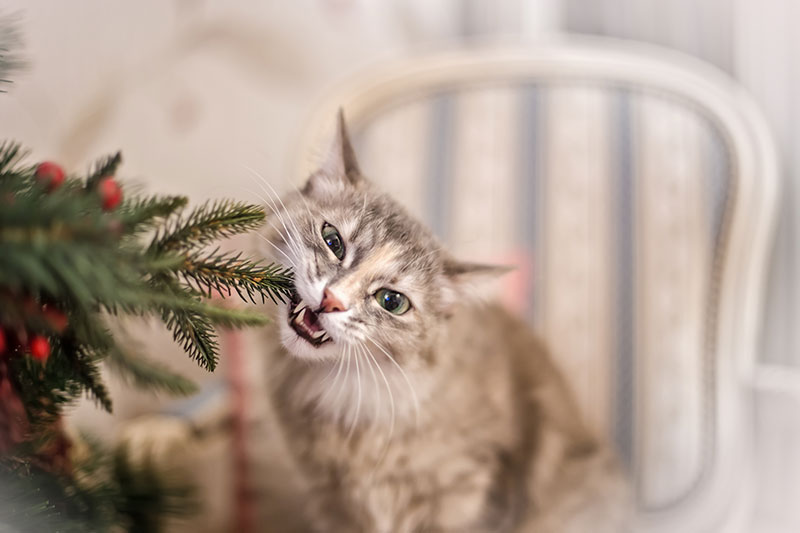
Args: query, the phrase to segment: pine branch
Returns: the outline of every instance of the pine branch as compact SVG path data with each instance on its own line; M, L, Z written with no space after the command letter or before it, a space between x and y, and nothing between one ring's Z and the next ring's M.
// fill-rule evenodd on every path
M150 461L133 460L131 451L124 445L112 450L84 437L82 445L90 449L75 465L75 475L71 477L60 476L30 463L0 462L0 530L4 533L35 533L48 532L73 533L123 531L156 533L164 531L166 517L181 518L197 509L195 490L184 482L173 479L166 473L158 471Z
M261 207L227 201L210 202L182 216L186 201L184 197L134 197L127 188L122 205L116 205L116 188L95 190L101 179L114 175L122 159L118 153L98 163L87 180L64 176L63 169L52 163L36 174L36 167L24 164L24 151L16 143L1 143L0 152L0 328L7 346L0 361L0 373L12 405L24 405L30 437L18 444L12 455L0 455L0 469L12 463L29 473L39 443L52 431L64 407L86 393L109 412L113 406L98 369L102 361L135 384L179 394L194 393L195 385L162 366L123 350L105 324L118 315L159 316L184 350L204 368L215 370L220 350L216 327L263 326L268 318L260 313L217 306L203 297L217 291L229 295L235 291L242 299L283 300L291 290L291 272L274 265L264 265L236 253L202 252L202 248L213 241L257 228L266 217ZM150 498L163 488L148 480L134 489L123 468L116 468L117 478L85 486L73 483L79 475L47 496L24 505L39 506L42 518L49 517L49 501L58 501L57 526L42 525L39 530L73 531L71 519L76 517L77 531L106 531L113 525L156 531L159 515L175 511L171 503ZM103 473L83 465L79 474L91 481ZM6 521L0 508L0 527ZM143 233L153 233L145 244Z
M226 293L229 297L234 290L241 299L257 303L254 296L260 296L263 304L268 297L273 303L282 302L291 295L293 288L293 278L290 270L277 265L264 265L257 261L244 257L241 252L218 253L218 249L210 253L189 255L179 272L185 280L210 298L215 290L221 294Z
M186 353L206 370L213 371L216 367L218 360L219 345L217 339L217 335L209 318L194 311L163 309L161 316L167 328L172 331L174 340L180 344Z
M63 507L58 505L63 501L70 501L60 481L51 475L37 470L30 472L21 472L5 467L0 467L0 531L11 533L29 533L50 531L62 533L82 533L88 531L86 520L73 516L66 516Z
M141 292L141 275L135 266L143 258L121 254L104 246L42 239L42 242L18 244L8 243L4 245L4 253L0 255L0 285L34 293L46 293L57 299L65 299L87 311L93 308L97 302L128 307L146 304L148 295Z
M206 370L213 371L216 367L218 360L219 346L214 325L232 328L239 328L249 326L262 326L268 323L269 319L263 314L244 310L224 308L200 301L195 301L177 306L161 308L161 317L166 326L173 334L173 339L181 345L186 353Z
M182 196L176 196L158 197L154 196L152 197L140 198L136 199L132 202L126 202L118 211L119 219L127 231L135 230L139 232L149 229L160 220L165 218L184 208L186 206L188 199Z
M194 394L197 390L197 385L191 381L179 375L174 373L164 366L149 360L140 354L133 356L119 347L114 347L105 360L106 364L123 379L139 387L165 391L171 394L184 396Z
M19 47L21 42L16 17L6 16L0 19L0 93L5 93L5 85L12 83L11 76L25 66L25 62L20 59L18 55L14 50Z
M196 308L194 300L186 300L177 295L169 295L143 284L147 277L174 272L183 264L185 258L167 254L157 257L111 248L99 244L71 243L38 235L40 242L9 243L4 246L5 253L0 254L0 286L36 293L45 293L56 299L64 299L88 313L99 304L116 315L120 310L141 315L149 313L162 306L187 306L192 309Z
M11 174L12 167L17 164L27 155L27 151L22 150L21 146L17 143L9 141L5 141L0 144L0 179L4 178L7 174ZM17 170L14 174L21 174L21 171Z
M77 377L71 359L62 353L59 346L55 345L45 365L27 356L18 356L9 360L9 366L18 392L22 400L32 424L38 427L46 427L54 421L60 413L63 407L72 403L82 394L84 387Z
M110 413L114 410L108 390L102 382L100 372L96 364L91 360L95 359L83 349L79 347L73 347L73 349L66 351L66 355L75 354L71 357L74 367L75 376L90 396L106 411Z
M207 317L212 324L226 328L235 329L246 327L252 327L263 326L269 323L269 318L264 314L243 309L229 308L203 302L202 304L201 313Z
M239 202L235 202L223 200L207 204L195 209L184 219L179 219L159 235L154 238L150 246L151 252L160 253L167 251L189 250L204 246L215 240L250 231L259 227L265 219L265 213L262 207Z
M106 177L110 177L115 175L117 169L122 161L121 152L118 152L113 155L107 157L96 164L94 169L90 174L86 181L86 190L93 190L97 185L100 180Z
M0 179L0 188L5 193L5 198L0 198L3 203L0 212L0 241L28 242L46 239L68 241L101 242L110 245L116 242L117 238L112 218L100 209L97 199L91 195L83 194L83 183L76 179L69 179L57 190L49 192L40 187L27 175L22 183L13 177L6 180ZM32 174L33 168L28 171Z

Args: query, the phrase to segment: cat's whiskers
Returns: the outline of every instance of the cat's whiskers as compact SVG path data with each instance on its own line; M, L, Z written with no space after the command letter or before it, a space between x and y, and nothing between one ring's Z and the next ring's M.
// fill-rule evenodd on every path
M256 197L267 207L269 207L274 215L279 219L285 230L285 232L278 228L268 217L268 221L270 225L281 237L290 248L298 257L302 255L300 249L299 245L292 236L285 224L282 217L275 204L257 192L246 188L242 188L243 190Z
M266 199L261 195L250 191L255 195L270 207L285 229L288 239L287 243L295 249L295 253L302 256L300 244L293 237L286 224L283 216L277 206L276 199L282 204L285 211L287 209L266 179L255 170L245 165L242 165L256 178L261 190L269 197ZM264 188L264 183L271 188L272 194ZM294 230L298 231L296 225ZM300 238L298 233L297 238Z
M347 359L345 373L341 385L339 385L336 396L333 403L336 405L336 419L341 421L342 417L341 408L342 405L339 400L343 391L347 388L348 384L349 375L351 362L351 347L352 346L348 345L347 350Z
M288 235L277 226L274 223L270 217L268 221L269 226L276 231L283 241L288 247L293 254L297 257L302 257L302 254L298 251L297 247L293 245L293 242Z
M294 269L296 272L298 269L296 263L281 249L276 245L269 239L262 235L258 233L255 234L263 240L286 258Z
M269 187L272 192L273 197L277 199L277 200L281 205L283 207L284 211L288 213L286 206L280 197L272 186L269 182L262 178L263 183ZM289 217L289 223L294 227L295 231L299 239L300 231L292 217Z
M357 392L357 397L356 408L346 440L349 441L351 438L358 423L358 419L360 411L362 396L362 392L361 377L359 361L359 352L354 351L354 359L356 370Z
M302 248L300 242L300 236L293 234L287 225L284 217L274 202L265 200L261 195L257 195L261 200L265 202L265 205L269 206L275 216L281 224L284 229L284 233L270 221L270 225L284 237L284 241L289 245L298 256L302 256Z
M389 399L390 409L390 423L389 430L385 445L378 459L370 477L372 477L377 469L377 466L383 461L387 454L393 437L395 428L396 410L395 404L390 384L383 370L375 357L362 341L359 345L364 351L374 364L381 376L386 388Z
M372 376L375 394L374 414L372 422L373 426L380 415L382 405L381 400L382 395L378 384L377 377L373 367L373 364L365 353L365 348L362 343L358 343L357 348L362 355L363 355Z
M338 359L336 363L331 363L330 368L327 374L320 381L321 384L325 384L331 377L334 373L337 367L338 361ZM339 361L341 358L340 356Z
M339 357L336 366L337 370L336 375L331 386L327 388L319 399L320 404L325 399L338 384L339 378L344 365L345 356L345 352L342 352ZM349 349L349 346L346 347Z
M407 386L412 396L415 412L415 424L418 428L420 420L420 405L416 391L406 373L398 363L379 342L372 337L368 337L369 341L371 342L384 353L399 371Z

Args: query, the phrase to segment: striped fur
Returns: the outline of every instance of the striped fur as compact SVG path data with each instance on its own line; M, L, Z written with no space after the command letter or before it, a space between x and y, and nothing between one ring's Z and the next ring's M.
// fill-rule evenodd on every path
M288 324L289 308L277 306L274 333L283 340L270 355L270 395L297 471L305 486L301 499L310 530L330 532L541 532L624 531L628 508L626 485L613 457L585 426L570 390L541 345L524 323L478 297L480 284L498 273L496 269L457 262L443 249L430 231L360 175L342 120L337 139L323 167L311 177L303 190L273 202L272 229L265 234L273 259L294 268L297 291L303 301L316 308L326 288L336 294L347 311L318 315L332 341L315 348L298 336ZM384 286L408 295L413 308L400 317L379 308L372 294ZM324 222L338 228L347 250L340 262L327 247L319 233Z

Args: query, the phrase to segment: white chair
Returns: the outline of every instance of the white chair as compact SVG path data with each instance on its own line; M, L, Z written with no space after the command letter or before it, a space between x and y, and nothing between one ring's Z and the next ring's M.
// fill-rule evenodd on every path
M509 306L528 316L570 378L589 422L616 443L635 480L641 531L672 533L747 531L754 497L752 391L767 259L774 223L778 185L776 159L765 123L749 98L723 73L690 58L644 45L593 39L573 39L517 49L475 49L424 55L377 67L332 91L312 116L291 174L301 181L314 166L308 150L325 144L338 106L344 107L364 172L428 223L450 248L466 258L516 263L521 268L508 281L504 297Z

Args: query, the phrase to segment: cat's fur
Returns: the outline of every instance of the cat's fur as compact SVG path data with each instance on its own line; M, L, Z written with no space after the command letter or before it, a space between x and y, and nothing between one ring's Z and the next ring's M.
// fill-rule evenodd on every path
M264 236L274 244L272 258L294 268L296 289L333 340L315 348L289 327L289 306L279 305L274 323L282 342L270 356L270 395L291 454L304 483L303 515L314 532L625 532L627 487L610 452L586 430L566 383L537 339L521 321L475 297L475 286L499 269L458 262L442 249L429 231L360 175L341 115L335 143L323 167L310 177L304 189L275 203L271 230ZM372 294L384 286L410 296L412 309L400 317L378 306ZM321 238L320 229L325 222L338 228L345 243L345 256L340 262ZM320 312L325 287L340 299L345 312Z

